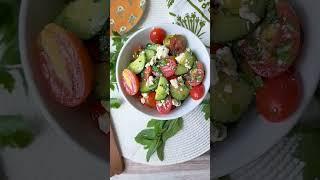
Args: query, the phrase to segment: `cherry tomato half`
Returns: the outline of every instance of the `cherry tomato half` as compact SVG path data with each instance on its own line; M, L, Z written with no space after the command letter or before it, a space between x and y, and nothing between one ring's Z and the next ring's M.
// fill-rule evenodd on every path
M280 122L284 120L297 110L298 107L301 100L302 92L302 84L298 75L294 73L287 72L275 78L266 80L263 87L257 90L256 95L256 103L258 112L267 120L273 122Z
M147 66L144 71L143 74L143 79L146 80L147 80L152 73L152 69L151 66Z
M166 34L165 30L164 30L160 28L155 28L151 31L150 36L150 40L154 43L158 44L162 44L164 39L165 39L166 35Z
M156 107L159 113L162 114L168 114L172 109L172 102L171 97L169 97L165 99L163 103L161 101L157 101L156 103Z
M156 102L155 97L156 93L154 92L150 92L146 98L144 99L146 100L145 104L150 107L153 108L157 107L156 106Z
M160 67L161 70L163 74L166 78L173 76L175 73L175 72L177 65L176 61L174 57L170 57L165 60L166 64L165 65Z
M186 76L187 84L189 84L191 86L197 86L201 84L204 78L205 74L204 70L203 69L195 68L196 69L192 69L189 73L187 77Z
M124 88L128 95L133 96L137 94L139 90L140 83L138 77L132 72L128 69L124 69L122 73L122 84Z
M192 99L197 100L201 99L204 95L205 91L205 88L203 84L200 84L200 85L192 87L192 89L190 91L190 95Z
M91 91L93 82L93 68L92 61L87 50L81 40L76 35L53 23L46 25L41 32L39 38L38 51L39 49L39 63L40 69L46 84L47 82L48 91L54 98L58 102L63 105L69 107L74 107L79 105L85 101Z

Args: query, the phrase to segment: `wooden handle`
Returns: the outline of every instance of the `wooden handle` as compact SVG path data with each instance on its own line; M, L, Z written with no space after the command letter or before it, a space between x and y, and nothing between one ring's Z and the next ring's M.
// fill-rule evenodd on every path
M117 142L113 131L112 124L110 127L110 177L114 176L114 175L122 173L124 170L124 165L123 160L121 156Z

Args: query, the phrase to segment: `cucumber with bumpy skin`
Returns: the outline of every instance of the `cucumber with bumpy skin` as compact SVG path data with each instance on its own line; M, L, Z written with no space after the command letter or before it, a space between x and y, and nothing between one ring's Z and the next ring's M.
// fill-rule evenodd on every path
M138 74L142 72L146 63L146 56L144 51L142 52L141 52L138 58L129 64L128 69L129 67L129 71L130 70L136 74Z
M80 38L86 40L91 38L95 35L101 30L107 19L107 6L108 4L106 0L76 0L70 2L62 11L55 21L58 24L70 31L74 33Z

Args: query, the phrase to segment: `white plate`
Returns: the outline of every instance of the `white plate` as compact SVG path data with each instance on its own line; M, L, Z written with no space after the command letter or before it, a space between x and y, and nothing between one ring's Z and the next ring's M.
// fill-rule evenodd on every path
M152 156L149 162L146 161L146 152L142 145L136 143L134 139L137 134L146 127L147 123L151 118L138 111L126 102L118 109L112 109L111 114L123 156L135 162L152 165L167 165L179 163L191 160L201 155L210 149L210 125L209 120L205 120L200 106L198 107L190 113L183 117L184 119L183 129L180 131L166 142L164 154L164 161L159 160L156 154Z
M266 122L253 110L247 115L234 131L229 134L229 138L223 143L214 145L213 149L211 165L213 171L211 174L212 177L219 177L228 174L254 160L260 156L279 141L280 138L287 134L290 129L295 125L305 108L313 96L315 90L320 76L320 43L319 39L320 27L319 21L320 13L319 9L320 5L320 1L310 0L291 0L292 4L301 20L302 26L304 33L304 42L301 56L297 66L302 78L304 90L302 102L297 112L291 116L288 120L282 123L275 124Z

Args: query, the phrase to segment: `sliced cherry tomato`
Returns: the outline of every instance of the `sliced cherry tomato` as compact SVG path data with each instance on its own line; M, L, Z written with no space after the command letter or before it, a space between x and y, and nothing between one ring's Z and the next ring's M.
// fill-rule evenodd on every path
M174 76L170 76L170 77L166 79L169 81L173 79L176 79L178 77L176 75L172 75Z
M151 31L150 36L150 40L154 43L158 44L162 44L164 39L165 39L166 35L166 34L165 30L164 30L160 28L155 28Z
M46 25L40 34L38 47L39 53L39 62L40 70L43 76L44 80L47 85L48 91L55 100L61 104L68 107L74 107L79 105L85 101L91 91L93 82L93 68L92 61L87 50L81 40L76 35L53 23Z
M124 88L128 95L134 96L135 95L138 93L140 84L139 81L138 77L132 72L128 69L124 69L122 73L122 84Z
M146 100L145 104L150 107L153 108L157 107L156 106L156 102L155 97L156 93L154 92L150 92L146 98L144 99Z
M257 109L260 114L267 120L273 122L280 122L284 120L297 110L298 107L301 100L302 92L302 86L300 78L297 74L293 73L289 73L287 72L275 78L266 80L263 87L257 90L256 95L256 99Z
M200 84L200 85L192 87L192 89L190 91L190 95L192 99L197 100L201 99L204 95L205 91L205 88L203 84Z
M161 101L157 101L156 103L156 107L159 113L162 114L168 114L172 109L172 102L171 97L169 97L165 99L163 103Z
M164 76L168 78L169 77L173 76L175 73L175 72L177 65L176 61L174 57L170 57L165 60L166 64L165 65L160 67L161 70Z
M203 70L204 72L204 65L199 61L197 61L196 66L197 64L197 68Z
M151 66L147 66L144 71L143 74L143 79L146 80L147 80L152 73L152 69Z
M186 76L187 84L189 84L191 86L197 86L201 84L204 78L205 74L203 69L195 68L197 69L194 69L190 70L190 71L187 77Z
M251 42L252 40L245 40L240 43L239 49L243 52L242 56L247 60L249 65L255 72L257 74L263 77L270 78L277 76L282 73L286 71L295 61L300 52L301 36L301 32L300 25L298 17L290 5L288 1L279 1L276 5L277 11L279 18L278 23L269 24L262 26L262 30L259 36L259 40L253 40L254 44ZM264 49L261 54L258 50L256 43Z
M175 35L170 39L170 43L169 47L171 54L176 55L180 54L181 53L185 52L187 45L187 41L185 37L181 35Z

